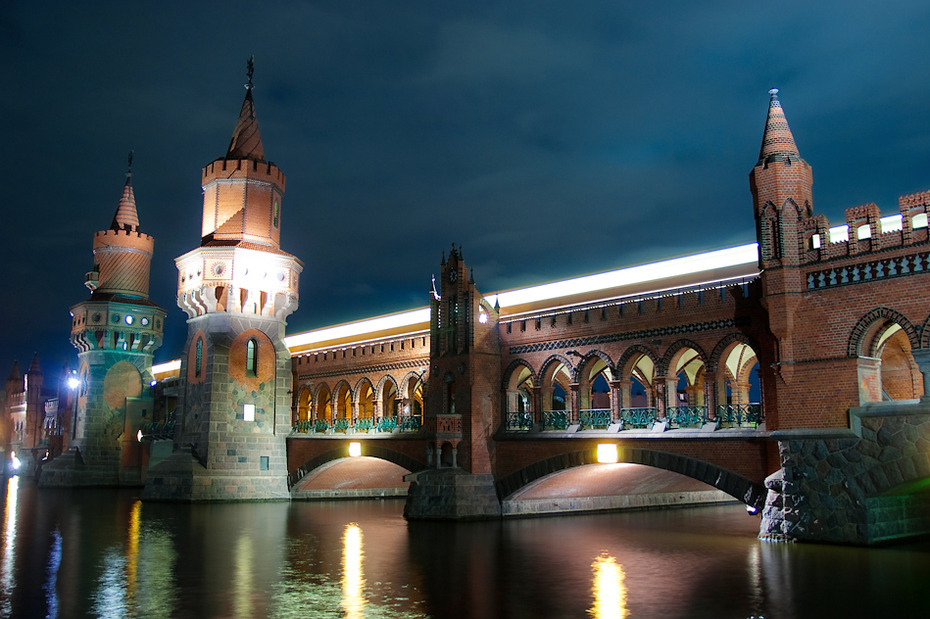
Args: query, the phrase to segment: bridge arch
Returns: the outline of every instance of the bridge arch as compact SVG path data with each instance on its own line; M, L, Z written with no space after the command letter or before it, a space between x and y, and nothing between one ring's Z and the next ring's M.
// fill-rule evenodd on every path
M677 473L710 485L751 507L761 509L764 505L767 491L763 485L731 471L707 462L670 453L639 448L621 448L619 462L645 465ZM588 449L558 455L532 464L501 479L497 483L498 494L504 501L531 483L551 474L575 467L597 463L596 450Z
M427 465L403 453L368 442L365 446L365 451L364 455L388 461L401 467L411 472L416 472L426 469ZM292 490L305 475L334 460L339 460L347 457L347 447L342 447L322 453L306 461L288 476L288 488Z
M913 399L923 395L923 377L913 357L913 350L920 348L920 333L904 315L890 308L882 307L871 311L858 321L849 338L848 353L860 359L860 373L872 376L877 389L868 396L871 401ZM878 365L862 358L880 359Z
M851 331L848 342L847 354L851 357L868 356L874 356L875 349L880 345L878 341L884 331L895 324L905 333L912 349L920 348L920 339L914 326L903 314L886 307L881 307L873 310L860 319Z

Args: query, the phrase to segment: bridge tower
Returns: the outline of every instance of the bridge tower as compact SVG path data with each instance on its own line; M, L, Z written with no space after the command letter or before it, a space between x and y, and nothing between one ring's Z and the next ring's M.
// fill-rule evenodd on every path
M791 382L791 373L795 359L793 340L796 332L795 315L804 291L803 275L800 266L800 257L805 248L798 247L799 227L813 217L812 168L801 157L775 89L771 89L769 105L759 158L750 175L750 187L753 197L759 254L759 265L762 272L762 302L769 315L769 325L777 343L773 353L775 365L765 364L763 384L769 386L763 395L768 429L778 429L778 395L784 385Z
M71 342L78 350L80 384L76 405L70 412L74 417L70 424L69 450L43 467L39 482L43 486L138 486L142 484L141 449L135 434L142 423L151 419L154 408L150 387L152 358L162 341L165 311L149 300L149 277L155 239L141 231L132 182L132 156L131 152L125 185L110 227L93 235L94 266L85 276L85 284L91 292L91 297L71 307Z
M298 280L303 263L280 249L281 209L286 177L276 165L265 158L253 98L252 63L250 59L246 93L227 153L202 169L203 214L200 246L175 260L179 272L177 305L188 315L188 334L182 358L174 453L151 469L143 499L194 501L244 499L288 499L285 440L290 428L291 357L283 341L287 317L298 305Z
M501 423L501 397L499 313L479 292L459 250L453 245L449 258L442 261L438 290L435 282L431 292L430 367L424 424L429 446L427 452L430 469L417 474L411 488L405 512L406 517L416 519L451 519L499 517L501 512L494 484L494 433Z

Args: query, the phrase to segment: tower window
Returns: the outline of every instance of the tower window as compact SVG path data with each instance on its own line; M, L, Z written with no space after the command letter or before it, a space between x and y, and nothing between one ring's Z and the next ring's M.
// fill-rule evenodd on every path
M278 228L279 222L279 202L276 198L274 201L273 216L273 224L274 228Z
M248 340L246 347L246 365L245 363L246 376L251 377L257 377L257 343L256 339L252 338Z
M202 372L202 365L203 343L203 339L201 338L196 341L195 362L195 377L200 377Z

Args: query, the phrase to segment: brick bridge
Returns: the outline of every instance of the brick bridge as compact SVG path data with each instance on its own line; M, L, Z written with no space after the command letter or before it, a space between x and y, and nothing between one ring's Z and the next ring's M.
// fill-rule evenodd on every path
M458 247L444 257L426 309L293 336L285 340L292 354L293 431L287 439L292 497L358 492L377 486L377 475L362 478L337 474L354 442L367 462L388 462L396 493L408 493L399 476L409 474L408 515L439 518L486 517L507 513L507 502L566 470L596 462L599 446L615 451L614 461L664 469L704 483L762 511L761 534L776 538L872 543L930 530L925 497L911 483L930 476L930 403L925 396L930 375L930 309L926 302L930 256L927 228L930 191L900 198L898 212L883 217L875 204L848 208L844 223L835 227L813 210L811 167L800 157L776 95L772 94L761 153L750 177L758 239L755 244L493 295L482 295Z

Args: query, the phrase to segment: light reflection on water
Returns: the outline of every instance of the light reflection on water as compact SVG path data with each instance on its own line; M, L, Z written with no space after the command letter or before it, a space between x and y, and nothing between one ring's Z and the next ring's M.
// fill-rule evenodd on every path
M272 503L184 505L139 502L131 492L37 490L28 480L11 479L6 485L0 570L0 616L123 617L533 617L783 617L930 616L924 591L930 575L930 546L926 543L874 550L825 546L767 544L754 539L758 521L737 506L483 523L408 523L401 518L402 502Z

